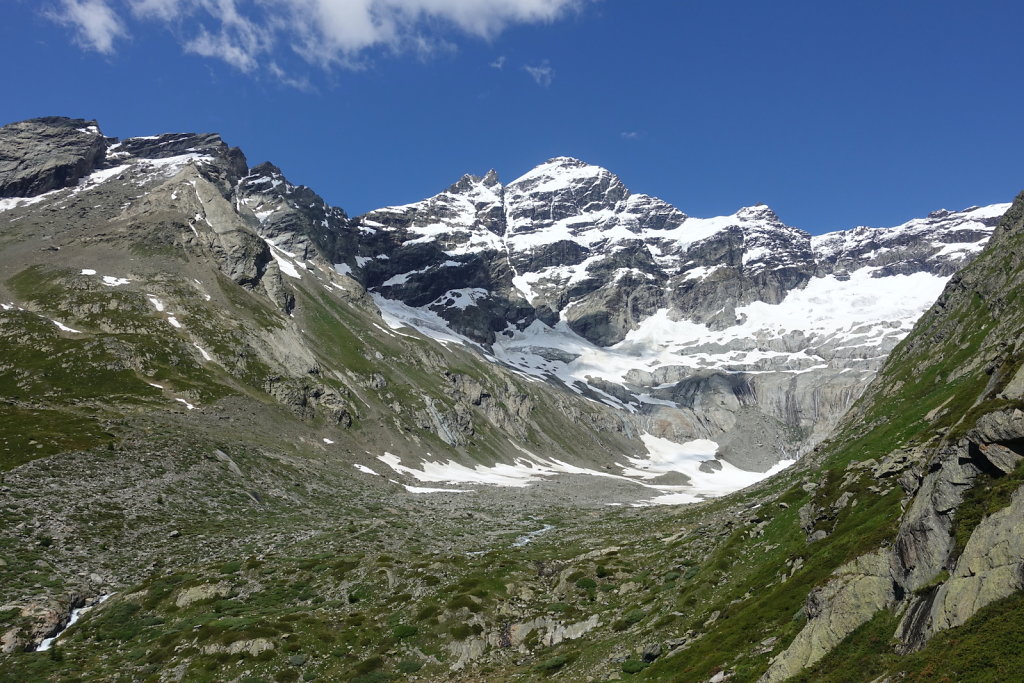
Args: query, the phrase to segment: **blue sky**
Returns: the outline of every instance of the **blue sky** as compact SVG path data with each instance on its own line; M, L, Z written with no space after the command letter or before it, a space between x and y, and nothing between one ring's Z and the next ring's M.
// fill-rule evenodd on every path
M1009 201L1024 185L1018 154L1024 140L1024 59L1019 37L1024 21L1024 3L927 1L879 2L616 0L208 0L4 0L0 9L0 54L7 65L0 108L2 122L53 114L97 118L106 134L120 137L177 131L214 131L244 150L252 165L268 159L351 214L431 196L462 176L495 168L506 182L552 156L571 155L615 171L633 191L654 194L696 217L728 214L745 205L766 202L788 223L815 233L858 225L893 225L936 209Z

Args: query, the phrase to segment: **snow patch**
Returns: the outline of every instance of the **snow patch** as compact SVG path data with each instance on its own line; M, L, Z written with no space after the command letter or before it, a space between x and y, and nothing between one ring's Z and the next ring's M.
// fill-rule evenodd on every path
M705 439L680 444L644 433L642 439L650 454L648 458L627 458L622 475L580 467L552 458L545 459L522 447L516 446L527 457L514 459L513 464L500 463L490 467L482 465L468 467L450 460L446 462L423 461L418 468L403 465L399 457L387 452L377 458L398 474L410 476L420 482L472 485L489 485L522 488L542 479L561 474L574 474L617 479L663 493L640 504L672 504L696 502L705 498L720 496L750 485L792 464L792 460L784 460L766 473L748 472L720 460L721 469L710 473L699 471L700 462L713 459L718 445ZM646 481L669 472L681 472L689 477L691 483L681 486L654 485Z
M71 328L65 325L58 321L52 319L48 319L62 331L72 333L81 334L81 331Z
M491 294L488 290L481 288L462 288L460 289L450 290L436 299L436 300L429 305L433 307L454 308L459 310L463 310L471 306L475 306L479 300L485 299Z
M452 461L445 463L427 461L422 463L422 469L419 470L402 465L399 457L389 453L377 457L398 473L411 476L419 481L432 482L491 484L502 486L525 487L540 474L530 468L501 464L489 468L482 465L470 468Z
M408 485L403 485L406 491L413 493L472 493L472 490L458 489L433 488L412 486Z
M197 343L193 343L193 345L201 354L205 361L212 361L212 358L208 352L202 347Z
M640 436L649 454L648 458L627 458L632 467L624 468L624 474L641 478L653 478L669 472L679 472L689 477L689 485L685 489L653 498L649 502L659 504L674 504L695 502L701 498L721 496L749 486L793 464L796 460L783 460L764 473L743 470L725 461L717 460L718 468L706 473L700 469L701 463L716 460L715 455L719 446L716 442L704 439L696 440L681 444L645 433Z
M272 255L282 272L290 277L301 280L301 276L295 262L291 261L288 257L294 257L294 255L284 251L278 247L268 239L263 238L270 248ZM297 264L304 269L306 268L303 264Z

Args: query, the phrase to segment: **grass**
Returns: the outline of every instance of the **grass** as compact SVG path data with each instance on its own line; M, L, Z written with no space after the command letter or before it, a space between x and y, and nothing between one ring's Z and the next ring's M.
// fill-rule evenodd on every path
M26 408L0 404L0 471L9 470L32 460L64 452L84 450L114 443L114 436L106 431L98 418L66 410Z

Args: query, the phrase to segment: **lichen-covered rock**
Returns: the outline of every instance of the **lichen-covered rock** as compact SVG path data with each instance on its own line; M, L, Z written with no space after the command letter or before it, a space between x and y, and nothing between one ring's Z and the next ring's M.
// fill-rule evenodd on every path
M926 616L916 619L916 629L902 628L903 640L913 646L921 646L935 633L962 625L979 610L993 601L1006 597L1024 588L1024 546L1020 542L1024 521L1024 489L1018 489L1013 495L1009 506L992 514L975 528L948 578L924 604Z
M906 591L912 592L925 585L947 566L954 544L951 533L955 511L962 501L964 492L969 488L980 470L972 461L963 446L946 446L930 461L929 474L925 476L914 498L903 517L892 552L892 572Z
M176 606L183 608L202 601L231 596L232 588L223 582L218 584L204 584L187 588L180 591L175 600Z
M785 680L818 661L858 627L869 620L876 612L892 604L895 598L894 582L890 574L888 554L882 550L859 558L836 570L835 577L824 586L815 590L808 596L805 608L808 621L787 649L776 656L767 672L760 679L761 683L772 683Z
M967 433L967 437L974 442L984 444L1002 442L1009 442L1024 439L1024 411L1018 408L1012 408L1005 410L993 411L980 417L973 428Z
M239 640L226 645L212 644L203 646L203 654L216 654L225 653L231 655L247 654L253 658L264 652L275 649L275 643L267 638L254 638L256 639Z

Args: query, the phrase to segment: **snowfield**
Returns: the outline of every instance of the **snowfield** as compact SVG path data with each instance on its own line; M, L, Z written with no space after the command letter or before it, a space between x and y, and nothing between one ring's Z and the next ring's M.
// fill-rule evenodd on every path
M727 494L753 484L791 465L793 460L782 461L765 473L744 471L714 457L719 445L709 440L698 440L680 444L644 433L641 438L648 451L648 457L626 458L627 464L620 465L621 474L617 474L575 466L553 458L543 458L519 446L525 457L517 458L513 464L479 465L469 467L450 460L446 462L425 460L416 467L405 466L399 457L387 452L376 458L400 475L409 476L419 482L475 486L525 487L542 479L564 474L582 475L616 479L657 491L657 495L649 494L638 505L662 504L669 505L690 503ZM649 481L670 472L682 473L690 479L685 485L657 485ZM453 489L421 489L416 492L441 491L452 493ZM354 466L361 471L376 475L373 470L360 465ZM715 462L715 468L701 469L701 463ZM475 489L458 489L465 492Z

